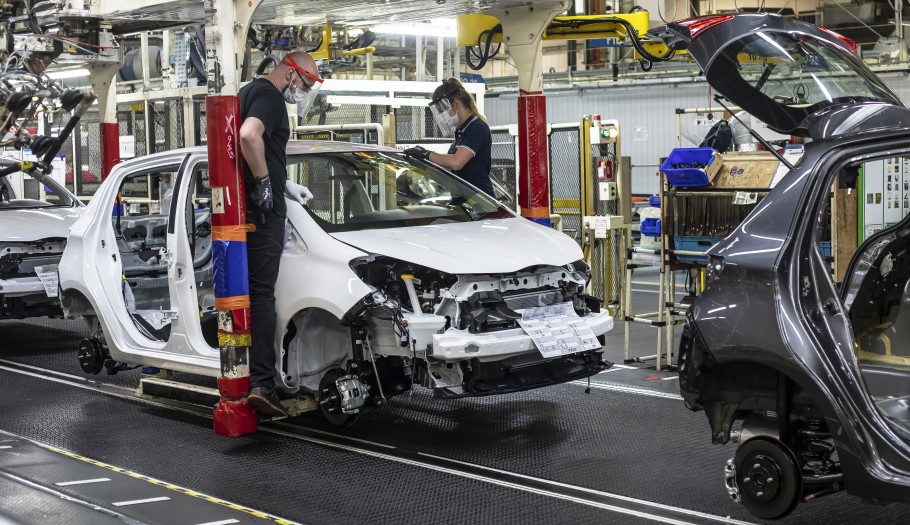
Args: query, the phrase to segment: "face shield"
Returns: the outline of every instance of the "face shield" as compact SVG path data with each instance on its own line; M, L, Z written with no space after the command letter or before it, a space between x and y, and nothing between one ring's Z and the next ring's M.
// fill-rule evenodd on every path
M298 116L305 117L309 110L313 105L317 97L323 83L323 79L307 71L298 65L289 54L284 60L283 63L291 68L298 77L303 87L299 88L292 83L288 87L285 98L287 102L292 104L296 103Z
M429 106L435 122L440 131L443 136L454 136L454 132L458 125L458 115L448 98L442 98L437 100L432 101Z

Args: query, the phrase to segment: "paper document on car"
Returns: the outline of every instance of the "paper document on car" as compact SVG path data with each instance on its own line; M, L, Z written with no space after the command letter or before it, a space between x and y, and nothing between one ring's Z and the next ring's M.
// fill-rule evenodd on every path
M54 298L58 296L58 265L52 265L36 266L35 271L42 284L44 287L46 295L50 298Z
M543 356L549 358L594 349L598 349L602 346L598 341L592 329L577 315L572 304L568 302L542 307L527 308L521 311L523 317L518 320L519 324L532 339Z

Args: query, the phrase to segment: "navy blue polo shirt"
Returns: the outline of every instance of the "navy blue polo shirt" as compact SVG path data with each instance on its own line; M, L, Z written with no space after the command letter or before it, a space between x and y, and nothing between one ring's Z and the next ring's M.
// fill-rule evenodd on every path
M454 154L458 148L467 148L474 156L459 170L454 171L457 175L491 196L495 197L490 175L492 162L491 158L492 140L491 132L487 122L475 115L473 115L455 129L455 140L448 150L448 154Z

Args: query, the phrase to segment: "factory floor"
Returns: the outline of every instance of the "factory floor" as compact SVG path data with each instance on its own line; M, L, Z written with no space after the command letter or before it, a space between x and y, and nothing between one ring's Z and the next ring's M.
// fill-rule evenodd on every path
M593 378L514 394L451 400L437 399L425 388L393 398L387 406L362 415L352 427L334 427L314 414L263 424L256 435L234 439L219 437L212 432L211 407L138 397L139 370L87 377L80 369L75 355L85 329L79 321L37 319L0 322L0 467L0 523L84 523L213 524L288 522L315 524L352 523L753 523L758 520L727 497L723 476L725 461L734 454L734 447L712 445L705 414L685 409L673 371L654 369L654 360L624 363L624 324L619 322L607 339L604 356L616 365ZM780 523L910 523L910 505L869 506L843 492L801 505ZM630 325L630 358L655 354L656 328ZM646 273L634 286L637 309L657 309L656 287Z

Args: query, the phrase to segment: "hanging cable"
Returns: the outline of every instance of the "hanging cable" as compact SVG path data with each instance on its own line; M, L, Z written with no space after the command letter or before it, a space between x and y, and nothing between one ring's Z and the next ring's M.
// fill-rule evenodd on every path
M663 55L654 55L645 49L635 27L629 22L623 19L614 17L603 17L599 18L582 20L570 20L566 21L554 20L550 27L557 28L579 29L587 25L602 23L613 23L622 26L626 32L625 36L629 39L634 49L642 56L644 60L651 62L661 62L671 60L675 55L675 50L669 49Z
M466 47L466 61L469 67L474 70L480 70L485 66L488 60L497 56L501 49L501 43L497 43L495 49L491 51L493 40L496 34L501 34L503 31L501 24L497 24L495 27L481 32L478 36L477 46L470 46ZM482 48L482 51L476 51L475 47L479 50ZM474 58L478 59L478 62L474 62Z

